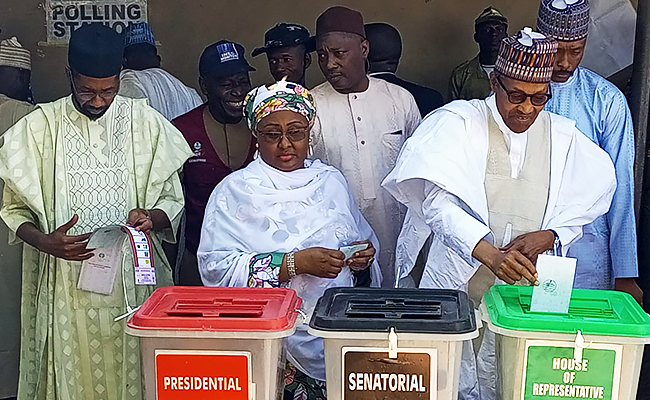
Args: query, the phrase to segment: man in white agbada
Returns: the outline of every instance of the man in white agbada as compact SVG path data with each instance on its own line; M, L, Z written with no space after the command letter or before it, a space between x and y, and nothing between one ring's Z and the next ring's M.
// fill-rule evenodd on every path
M159 112L169 121L192 110L202 104L202 100L196 90L185 85L177 78L160 67L160 57L157 52L155 40L151 27L145 22L131 23L123 32L124 40L124 69L120 76L120 95L132 98L146 98L151 106Z
M142 366L138 339L124 334L125 319L115 320L140 304L154 291L155 285L135 285L133 252L127 239L124 243L124 257L118 257L116 277L111 294L105 295L77 289L82 261L93 257L93 250L87 248L87 241L93 231L108 225L125 224L150 234L157 286L172 285L171 269L162 252L161 240L173 241L184 202L178 171L192 153L180 132L142 100L127 99L117 95L123 48L121 37L112 29L100 24L90 24L76 30L70 39L67 72L73 95L40 106L5 133L0 148L0 176L5 182L1 217L12 231L11 238L14 243L24 240L21 309L21 354L18 398L33 400L139 400L143 399Z
M503 40L491 84L494 94L485 100L456 101L430 114L406 143L395 168L384 181L384 187L409 209L397 246L396 265L401 286L412 282L409 276L420 248L430 234L434 237L419 287L467 289L476 306L497 277L510 285L524 278L536 284L535 262L539 254L551 249L556 243L562 252L581 235L582 227L607 211L616 186L613 165L607 154L576 129L575 122L542 110L551 95L549 87L557 45L555 41L527 28L516 35ZM479 353L478 366L480 391L477 383L475 361L470 342L466 345L462 367L460 399L494 399L495 379L493 338L486 333Z
M259 140L259 157L246 167L227 176L214 190L207 205L198 252L199 271L205 286L264 287L286 286L293 288L303 300L302 310L310 316L317 301L328 287L354 286L352 270L363 270L371 266L372 283L378 286L381 282L381 274L374 256L379 245L371 228L358 210L344 178L338 170L319 161L306 159L309 147L309 133L315 117L312 96L300 85L282 81L268 87L263 86L253 90L245 102L245 113L249 126ZM325 373L323 341L307 334L307 326L303 325L286 341L288 359L301 375L313 380L320 389L325 387ZM339 247L362 243L370 246L346 260ZM291 392L286 398L294 398L295 391L301 392L297 384L288 386Z
M403 217L397 201L379 185L393 166L404 140L411 135L422 119L416 102L409 92L399 86L365 75L369 44L366 40L362 14L344 7L332 7L318 17L316 32L318 63L327 81L312 91L319 112L312 133L314 157L339 169L349 182L353 195L363 214L377 234L381 247L378 259L384 276L384 286L392 288L394 280L394 255L395 245Z

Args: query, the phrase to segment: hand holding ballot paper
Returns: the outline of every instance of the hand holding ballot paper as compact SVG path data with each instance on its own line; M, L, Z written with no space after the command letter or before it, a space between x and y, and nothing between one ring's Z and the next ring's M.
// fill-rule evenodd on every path
M576 259L543 254L555 248L555 233L549 230L537 231L524 234L517 237L511 241L511 233L510 224L508 224L502 246L500 250L504 252L515 250L527 258L534 264L536 272L535 277L537 281L533 290L530 312L568 313L576 267Z
M117 271L122 261L122 246L126 237L129 239L135 262L135 285L156 285L156 277L151 250L151 243L147 234L129 226L113 225L96 230L88 240L87 248L93 249L94 256L90 259L83 261L78 283L78 289L109 295L112 291Z
M363 242L356 242L348 246L344 246L338 249L345 255L345 262L352 270L359 271L368 268L373 261L376 250L368 240Z

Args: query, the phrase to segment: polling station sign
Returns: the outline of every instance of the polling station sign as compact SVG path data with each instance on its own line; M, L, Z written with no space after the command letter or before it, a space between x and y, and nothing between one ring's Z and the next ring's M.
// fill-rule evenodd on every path
M526 341L526 369L524 373L524 383L522 387L522 399L528 400L537 399L553 399L560 398L576 400L581 399L592 399L617 400L621 369L621 359L622 347L618 345L591 344L583 349L578 359L572 343L564 342L538 341Z
M52 44L67 43L72 32L85 24L96 23L101 23L114 29L120 34L129 23L147 22L147 0L87 0L83 1L73 0L47 0L45 5L47 25L47 42Z

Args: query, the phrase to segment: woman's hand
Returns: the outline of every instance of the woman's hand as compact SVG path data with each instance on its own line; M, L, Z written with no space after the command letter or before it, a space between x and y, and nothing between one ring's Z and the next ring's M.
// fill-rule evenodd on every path
M354 242L349 245L369 244L365 250L359 251L354 253L352 257L347 260L346 263L352 270L356 271L360 271L368 268L372 263L376 254L376 250L370 241L361 241L357 242Z
M345 256L341 251L318 247L314 247L296 252L294 256L297 275L304 274L308 274L324 278L336 278L341 271L345 264L344 260Z

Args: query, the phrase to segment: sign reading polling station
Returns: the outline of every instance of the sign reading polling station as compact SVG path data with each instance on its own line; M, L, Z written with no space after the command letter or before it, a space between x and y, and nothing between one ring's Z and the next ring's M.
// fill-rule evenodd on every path
M147 22L147 0L47 0L45 5L47 28L47 42L51 44L64 44L68 42L72 32L85 24L96 23L101 23L114 29L120 34L130 23Z

